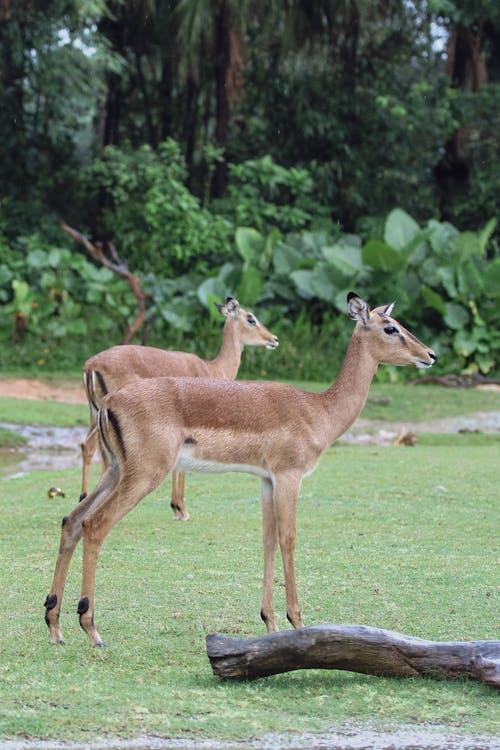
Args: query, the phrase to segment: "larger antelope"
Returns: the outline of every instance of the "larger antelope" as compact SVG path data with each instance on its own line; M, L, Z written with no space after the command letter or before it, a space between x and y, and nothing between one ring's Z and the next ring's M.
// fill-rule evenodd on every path
M83 369L83 379L90 410L90 428L81 447L83 467L81 500L87 495L91 465L98 443L96 419L100 403L104 395L115 391L127 384L142 379L162 376L177 377L202 377L206 378L235 379L240 365L243 348L248 345L275 349L278 345L278 338L262 325L254 314L242 308L236 299L228 297L224 305L216 304L219 311L226 319L220 351L214 360L205 360L191 353L164 350L151 347L128 345L115 346L90 357L85 363ZM184 472L173 471L171 505L175 519L188 520L189 516L184 503Z
M134 383L104 398L97 418L101 449L107 454L107 468L95 490L63 520L60 546L51 590L45 602L46 618L52 642L63 642L63 636L59 626L59 616L67 572L75 546L83 534L83 572L81 596L78 606L80 623L94 646L101 646L103 642L94 624L94 597L96 566L104 539L115 524L161 483L169 470L211 472L248 472L260 476L263 515L264 573L261 615L269 631L276 631L272 589L275 553L279 542L284 568L287 616L294 628L303 626L296 590L294 559L296 531L296 503L303 477L313 471L322 453L352 424L363 408L371 382L379 364L410 365L426 369L435 362L435 354L391 317L393 304L370 311L367 303L351 292L348 296L348 315L357 322L338 379L323 393L311 393L278 382L237 382L217 380L157 378Z

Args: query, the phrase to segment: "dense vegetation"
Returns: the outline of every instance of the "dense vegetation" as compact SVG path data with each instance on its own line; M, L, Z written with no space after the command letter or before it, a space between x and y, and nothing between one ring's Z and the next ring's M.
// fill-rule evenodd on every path
M350 330L344 319L346 291L353 287L375 304L397 300L397 315L438 351L442 369L493 374L499 369L500 268L496 219L500 213L500 7L496 2L464 0L324 0L272 3L199 0L53 0L48 14L45 3L3 0L0 9L0 133L5 152L0 164L0 368L74 369L94 350L119 342L135 314L135 300L125 282L90 259L59 228L64 220L97 242L111 243L140 280L147 299L146 323L136 340L215 353L220 326L213 302L231 293L253 308L283 339L279 355L246 354L247 371L319 379L336 369Z

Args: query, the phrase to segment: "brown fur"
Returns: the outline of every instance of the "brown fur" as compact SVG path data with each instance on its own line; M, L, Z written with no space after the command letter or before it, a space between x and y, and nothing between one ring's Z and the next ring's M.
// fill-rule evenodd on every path
M248 471L260 475L263 516L264 580L261 615L269 632L277 630L273 604L274 557L279 543L285 575L287 617L294 627L302 627L302 621L295 585L294 554L296 531L296 503L303 477L314 469L323 451L352 424L363 408L372 379L380 362L428 367L435 361L435 354L390 317L391 306L370 312L365 302L351 293L347 311L357 322L340 374L332 386L322 393L312 393L274 382L234 382L221 380L160 378L139 381L105 397L98 415L101 440L110 454L108 468L96 490L69 515L70 521L62 531L60 551L56 566L51 594L57 596L58 605L46 613L53 641L62 640L58 617L66 574L73 550L83 531L84 540L82 598L88 598L90 605L80 620L93 645L103 644L93 622L95 571L100 548L109 531L174 469Z

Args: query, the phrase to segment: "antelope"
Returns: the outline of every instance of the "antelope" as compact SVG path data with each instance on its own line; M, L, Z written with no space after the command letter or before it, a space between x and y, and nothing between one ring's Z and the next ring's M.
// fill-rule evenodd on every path
M133 381L160 376L216 378L234 380L237 375L244 346L249 345L275 349L279 346L278 338L273 334L250 312L241 307L236 299L228 297L224 305L216 304L217 310L226 317L220 351L214 360L205 360L191 353L164 350L151 347L128 345L115 346L90 357L85 363L83 369L83 381L90 411L90 426L86 437L81 446L82 458L82 488L80 499L84 499L88 492L91 465L98 443L96 418L101 400L106 393L115 391ZM185 473L174 471L172 475L171 505L175 520L189 520L189 514L186 509L184 499Z
M94 600L96 568L101 547L110 530L146 496L158 486L169 471L228 472L246 472L260 476L263 526L264 570L261 616L269 632L277 631L273 602L273 580L275 555L279 543L284 570L287 618L294 628L303 627L296 587L294 560L296 533L296 504L303 478L314 470L322 453L353 423L363 408L371 382L379 364L408 365L424 368L432 366L436 359L434 352L422 343L391 316L394 303L371 310L367 303L352 291L348 294L347 313L356 323L338 378L322 393L311 393L280 382L242 382L207 379L157 378L135 382L104 398L96 418L101 449L107 456L107 467L97 487L62 522L61 540L51 590L45 602L45 617L52 642L63 642L59 616L67 572L75 546L83 534L83 567L81 597L78 606L79 622L94 647L104 644L94 624Z

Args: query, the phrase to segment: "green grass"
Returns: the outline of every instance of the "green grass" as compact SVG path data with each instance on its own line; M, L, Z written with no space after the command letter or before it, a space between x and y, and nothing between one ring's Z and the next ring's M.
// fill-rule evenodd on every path
M76 551L68 579L61 620L67 646L51 646L43 617L43 600L49 591L59 539L60 520L78 500L81 471L37 472L23 478L0 481L0 566L5 600L0 612L0 736L86 741L101 736L129 738L151 733L169 737L242 739L273 731L328 731L348 721L377 721L387 728L409 723L435 723L463 733L498 733L498 697L492 689L471 681L439 682L428 679L393 680L337 671L301 671L249 683L222 682L213 677L205 651L204 636L212 632L246 636L264 633L259 617L262 569L259 481L246 475L188 476L187 492L191 523L172 523L167 484L140 504L106 539L98 567L96 622L109 647L93 651L78 624L76 608L80 593L81 549ZM499 639L498 480L498 436L469 433L461 435L421 435L416 448L332 447L322 459L317 471L304 482L298 509L297 575L300 602L306 623L361 623L437 640ZM499 409L500 395L488 392L374 384L363 416L408 422ZM0 421L63 424L87 423L87 407L0 398ZM278 559L275 591L279 625L285 629L283 579ZM67 498L47 499L47 488L55 483L63 488Z
M116 527L105 542L98 566L96 623L109 647L92 650L78 624L76 608L80 593L81 552L78 548L70 569L61 618L66 646L51 646L43 616L43 601L50 588L62 517L70 510L79 494L80 471L59 471L57 479L67 498L47 499L47 487L54 483L53 473L37 472L26 477L0 482L0 534L3 604L0 610L0 666L2 702L0 736L89 741L99 736L134 738L147 732L170 737L230 739L257 737L267 732L325 732L347 721L376 720L388 728L407 723L438 724L462 733L498 733L498 693L474 681L440 682L429 679L387 679L336 671L305 670L252 682L222 682L213 676L205 651L205 634L215 632L246 636L264 633L259 617L262 569L259 481L245 475L189 476L186 484L191 523L173 523L168 505L168 484L146 499ZM337 446L326 452L316 472L304 481L298 509L297 573L299 596L306 623L362 623L437 640L499 639L498 480L498 445L469 445L392 448ZM280 627L286 628L281 565L277 566L275 592Z
M4 428L0 426L0 449L4 449L19 448L23 447L27 442L26 438L18 433L14 430Z
M47 424L57 426L64 426L87 425L89 417L89 410L87 406L82 404L72 404L50 401L38 401L14 398L0 397L0 422L24 424Z

